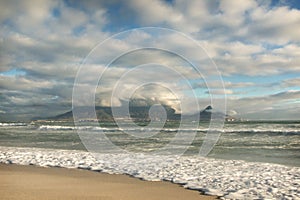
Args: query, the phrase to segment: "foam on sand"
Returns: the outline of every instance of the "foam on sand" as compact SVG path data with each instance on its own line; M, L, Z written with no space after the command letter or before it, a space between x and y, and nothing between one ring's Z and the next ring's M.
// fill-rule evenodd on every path
M291 167L275 164L257 163L233 160L220 160L195 156L165 156L138 154L94 154L82 151L49 149L28 148L0 147L0 162L5 163L14 163L24 165L33 165L53 167L78 168L115 174L126 174L146 180L152 181L165 180L180 184L189 189L198 190L205 194L216 195L224 199L300 199L300 168L296 167Z

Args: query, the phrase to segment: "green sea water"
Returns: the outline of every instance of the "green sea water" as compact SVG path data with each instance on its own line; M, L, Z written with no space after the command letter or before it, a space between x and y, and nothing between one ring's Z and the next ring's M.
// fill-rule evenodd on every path
M82 129L89 132L94 133L101 130L110 141L115 145L126 151L133 152L149 152L159 150L171 141L176 136L178 129L178 124L174 122L169 122L162 129L156 130L158 134L145 138L138 138L128 134L113 123L102 123L95 127L88 122L83 123L79 127L75 127L73 123L67 122L37 122L33 123L0 123L0 146L23 147L31 147L61 149L87 150L79 137L77 130ZM236 122L226 123L221 131L221 135L217 143L207 157L226 159L233 159L260 162L275 163L293 166L300 166L300 123L295 121L275 121L271 122ZM188 123L183 126L182 131L190 133L193 141L187 148L184 155L197 155L207 132L208 128L208 123L200 123L197 129L191 129ZM130 130L136 132L143 131L144 124L139 124L141 129ZM176 148L186 148L178 140ZM195 138L192 133L196 133ZM190 134L186 134L188 138Z

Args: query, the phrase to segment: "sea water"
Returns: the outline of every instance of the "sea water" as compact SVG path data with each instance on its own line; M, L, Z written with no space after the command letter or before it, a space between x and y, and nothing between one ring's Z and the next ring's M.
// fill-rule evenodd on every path
M95 127L87 123L75 127L73 123L67 122L5 123L0 123L0 162L8 163L31 164L46 166L55 166L86 169L111 173L120 173L127 174L147 180L165 180L181 184L186 188L198 190L206 194L212 194L227 198L250 199L254 198L267 199L295 199L300 198L300 123L293 121L274 122L236 122L226 123L223 130L217 143L210 154L205 158L199 156L199 151L208 129L208 123L201 123L196 130L190 129L188 123L180 130L187 133L197 133L192 142L183 155L163 155L147 154L158 150L168 143L176 135L178 130L176 124L169 125L160 130L156 130L158 134L145 138L136 138L125 133L129 130L122 129L112 123L101 124ZM124 150L123 154L103 150L100 154L90 154L86 149L78 134L78 129L94 134L102 130L111 143ZM143 126L130 131L143 131ZM176 148L183 148L179 141Z
M158 150L168 143L176 134L178 130L174 125L158 130L158 134L154 135L153 137L141 138L132 137L113 123L108 123L102 124L96 127L86 123L76 128L73 123L67 122L39 122L37 123L0 123L0 146L25 147L32 147L75 150L87 150L77 134L77 129L82 129L92 132L103 131L107 138L115 145L129 152L146 152ZM258 162L274 163L300 167L300 122L290 121L279 122L244 122L226 123L217 143L208 157L232 160L242 160ZM190 129L187 124L181 131L190 132L192 136L195 131L197 136L193 136L193 141L185 153L185 155L198 155L205 135L207 134L208 127L205 123L199 125L198 130ZM142 128L135 131L143 131L143 126ZM182 145L178 142L178 146Z

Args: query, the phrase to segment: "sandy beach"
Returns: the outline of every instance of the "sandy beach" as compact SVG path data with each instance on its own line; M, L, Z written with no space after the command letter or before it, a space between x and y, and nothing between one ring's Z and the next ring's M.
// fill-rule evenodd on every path
M17 200L28 199L81 199L121 200L135 200L142 199L147 200L164 199L168 200L181 199L197 200L202 199L216 199L215 197L202 195L197 191L188 190L178 185L166 182L152 182L144 181L124 175L112 175L103 173L99 173L83 170L59 168L44 168L32 166L8 165L2 164L0 166L0 193L1 199L19 199Z

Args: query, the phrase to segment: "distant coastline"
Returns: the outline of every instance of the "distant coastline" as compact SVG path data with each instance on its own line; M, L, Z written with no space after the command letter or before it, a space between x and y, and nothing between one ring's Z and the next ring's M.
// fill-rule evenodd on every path
M138 122L150 122L151 120L149 116L149 111L152 105L147 105L145 106L130 106L129 109L130 116L126 115L122 115L115 117L112 112L112 108L108 107L96 106L95 109L98 121L109 122L114 122L114 117L125 122L129 119L133 119L133 121ZM207 122L211 120L212 115L217 118L222 119L226 121L232 122L237 121L241 121L241 119L219 112L214 113L212 106L209 105L198 113L182 115L183 114L176 113L174 109L167 105L163 105L167 115L167 121L172 122L180 121L182 119L189 121L195 121L199 118L199 121ZM73 114L72 110L61 114L57 115L53 117L45 118L36 118L33 120L44 120L67 121L73 121ZM81 107L76 111L82 113L83 119L80 121L93 121L92 115L90 107ZM154 119L160 122L159 114L156 115L159 116ZM114 109L123 109L122 107Z

